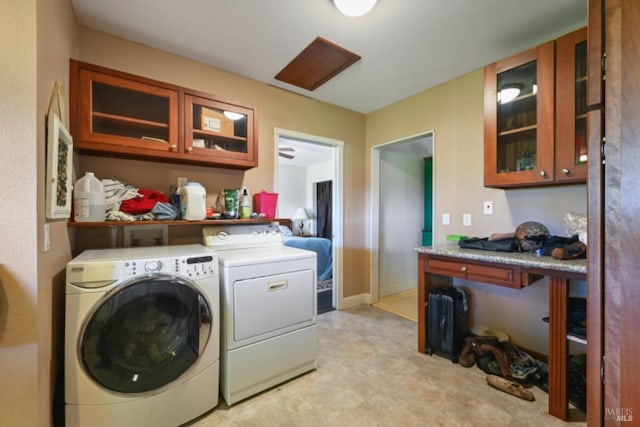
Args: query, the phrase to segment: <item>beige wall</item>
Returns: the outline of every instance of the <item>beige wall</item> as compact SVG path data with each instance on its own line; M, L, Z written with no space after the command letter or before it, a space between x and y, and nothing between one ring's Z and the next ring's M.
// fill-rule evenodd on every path
M434 244L446 243L446 235L451 234L485 237L492 233L514 231L518 224L529 220L538 221L546 225L552 234L565 235L563 219L567 212L586 214L586 189L585 185L542 188L505 190L485 188L483 182L483 70L479 69L368 115L367 120L367 151L377 145L434 130L434 214ZM547 327L539 320L548 314L548 282L543 280L530 288L516 291L472 282L459 283L472 289L472 323L487 323L511 334L514 342L545 354L548 348ZM483 215L482 203L486 200L494 201L494 216ZM472 227L462 226L462 213L472 213ZM445 227L440 219L445 212L451 214L451 224ZM366 168L368 186L370 186L371 165L369 160Z
M175 183L178 176L185 176L204 185L209 193L217 193L222 189L246 186L253 192L264 190L273 191L275 162L274 127L344 141L344 264L343 297L368 293L369 285L367 264L364 223L360 220L366 215L364 207L364 163L362 157L365 141L365 115L316 101L180 57L82 27L80 34L80 52L76 59L202 91L257 106L259 119L259 167L244 172L194 166L168 165L162 163L114 160L88 156L80 156L80 172L93 171L101 178L113 176L141 188L152 186L159 191L168 191L169 184ZM186 239L182 235L192 230L172 230L177 242ZM197 231L191 237L201 241Z
M45 124L51 95L55 82L62 82L63 112L55 106L51 110L61 117L68 129L69 126L69 74L68 59L77 47L77 28L69 0L38 0L37 9L37 125L37 174L38 190L37 194L38 276L38 379L39 419L40 425L51 425L53 417L53 401L54 393L64 393L60 388L64 353L64 298L65 266L71 256L69 237L66 220L46 220L45 215L45 175L46 139ZM50 230L51 249L45 253L43 249L43 224L47 222Z
M0 210L0 229L2 233L0 248L0 362L0 411L2 424L17 426L37 426L37 317L36 313L37 291L37 236L35 226L37 219L36 195L38 188L37 174L36 113L36 0L11 0L4 3L0 17L0 50L2 57L0 64L0 180L4 188Z

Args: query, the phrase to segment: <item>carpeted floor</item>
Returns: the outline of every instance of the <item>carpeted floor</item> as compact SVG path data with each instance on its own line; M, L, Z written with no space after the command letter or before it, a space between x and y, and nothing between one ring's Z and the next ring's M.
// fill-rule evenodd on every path
M584 426L584 415L573 408L570 413L576 421L566 423L547 414L548 399L546 393L536 388L531 389L535 396L535 402L525 401L492 388L486 384L485 374L476 367L465 368L437 356L428 356L417 351L416 323L365 304L351 309L328 312L319 316L319 349L317 370L308 373L229 407L222 400L216 409L188 425L200 427L217 426L346 426L350 427L371 426L493 426L539 427L544 426Z

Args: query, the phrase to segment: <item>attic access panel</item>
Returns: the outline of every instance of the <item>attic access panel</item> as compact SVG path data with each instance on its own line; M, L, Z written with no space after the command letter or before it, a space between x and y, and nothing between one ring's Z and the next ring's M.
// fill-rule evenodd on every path
M321 37L318 37L312 42L275 76L275 79L310 91L314 90L362 58L360 56L341 47Z

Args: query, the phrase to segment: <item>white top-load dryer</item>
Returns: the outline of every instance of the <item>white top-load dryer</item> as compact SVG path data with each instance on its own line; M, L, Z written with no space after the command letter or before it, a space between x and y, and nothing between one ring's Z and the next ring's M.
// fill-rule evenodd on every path
M284 246L279 227L266 223L219 226L203 228L204 244L218 254L220 269L221 295L221 352L220 383L221 393L229 406L252 395L316 368L317 354L317 309L316 276L317 264L315 252Z

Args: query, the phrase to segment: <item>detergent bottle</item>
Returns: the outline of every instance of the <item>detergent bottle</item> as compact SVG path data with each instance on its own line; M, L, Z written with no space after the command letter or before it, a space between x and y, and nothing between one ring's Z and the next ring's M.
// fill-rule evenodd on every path
M251 198L246 187L243 187L243 192L241 197L239 206L240 208L240 219L248 219L251 217L252 209L252 205Z
M84 176L76 181L74 188L74 220L78 222L99 222L105 220L105 198L104 187L101 181L95 177L94 172L87 172Z
M194 182L188 182L181 188L180 196L181 218L185 220L204 220L206 217L206 190L200 183Z

